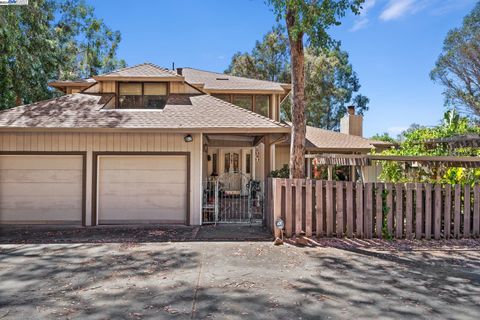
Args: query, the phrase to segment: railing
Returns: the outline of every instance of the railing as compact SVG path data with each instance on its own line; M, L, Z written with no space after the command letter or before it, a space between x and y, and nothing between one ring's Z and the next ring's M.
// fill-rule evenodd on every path
M461 238L478 237L480 233L480 185L471 186L430 184L426 183L361 183L328 181L305 179L269 179L267 188L266 223L278 236L279 231L274 228L274 221L280 217L285 221L285 236L299 235L304 233L308 236L326 237L393 238L420 239Z

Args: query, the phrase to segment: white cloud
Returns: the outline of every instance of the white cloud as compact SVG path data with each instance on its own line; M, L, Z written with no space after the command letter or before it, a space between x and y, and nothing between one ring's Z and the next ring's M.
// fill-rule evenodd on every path
M366 0L363 4L360 12L360 16L355 20L353 25L350 31L354 32L359 30L367 26L369 22L369 19L367 18L367 14L369 10L375 6L376 2L376 0Z
M361 18L360 18L355 21L350 31L354 32L359 30L367 26L369 19L365 17Z
M397 19L407 14L417 11L416 4L416 0L390 0L386 7L380 16L380 19L386 21Z
M362 8L360 14L361 15L366 15L370 9L374 7L376 3L376 0L367 0L362 4Z

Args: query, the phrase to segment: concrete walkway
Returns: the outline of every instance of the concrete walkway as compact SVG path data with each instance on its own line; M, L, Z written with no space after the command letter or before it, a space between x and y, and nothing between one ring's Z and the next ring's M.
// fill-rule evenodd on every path
M300 248L287 245L276 247L269 242L193 242L137 243L114 243L26 244L0 244L0 319L251 319L395 319L404 318L427 319L477 319L480 312L480 254L478 249L455 249L400 251L391 252L360 248Z

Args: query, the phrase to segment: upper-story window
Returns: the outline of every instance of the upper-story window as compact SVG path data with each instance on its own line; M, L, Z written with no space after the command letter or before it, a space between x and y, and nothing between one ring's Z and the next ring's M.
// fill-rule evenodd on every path
M258 95L238 94L234 95L228 94L213 94L213 96L223 100L229 102L246 109L253 111L266 117L269 117L270 111L270 95Z
M255 98L255 112L267 117L269 116L270 102L270 96L268 95L256 95Z
M162 109L166 106L168 92L167 83L119 83L119 95L118 108L127 109Z

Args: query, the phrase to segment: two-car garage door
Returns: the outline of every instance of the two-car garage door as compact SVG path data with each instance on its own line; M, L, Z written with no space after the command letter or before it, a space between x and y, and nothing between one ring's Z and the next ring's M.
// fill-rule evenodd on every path
M176 155L165 155L97 155L94 180L95 211L99 224L132 223L188 223L188 203L189 199L188 170L188 159L186 154ZM81 224L85 209L85 190L92 186L85 186L85 171L84 154L9 154L0 156L0 224Z

